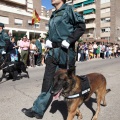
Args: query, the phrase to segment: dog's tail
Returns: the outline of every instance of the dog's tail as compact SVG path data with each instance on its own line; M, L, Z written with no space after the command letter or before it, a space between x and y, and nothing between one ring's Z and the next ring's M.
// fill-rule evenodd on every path
M106 94L112 90L110 89L106 89Z

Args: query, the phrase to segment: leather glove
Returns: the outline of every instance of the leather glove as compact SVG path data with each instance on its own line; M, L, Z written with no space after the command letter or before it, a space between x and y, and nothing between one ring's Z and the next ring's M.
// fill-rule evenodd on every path
M52 48L52 42L50 40L46 40L46 45L44 45L48 48Z
M70 43L69 43L65 40L63 40L61 46L64 48L68 49L70 45Z

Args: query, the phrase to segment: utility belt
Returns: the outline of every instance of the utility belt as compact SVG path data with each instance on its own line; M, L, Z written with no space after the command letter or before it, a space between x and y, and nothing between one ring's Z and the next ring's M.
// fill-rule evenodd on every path
M52 42L53 49L54 48L62 47L61 46L61 42Z
M52 46L53 48L57 48L61 47L62 42L52 42ZM73 48L74 50L75 47L73 43L72 45L71 43L70 48Z

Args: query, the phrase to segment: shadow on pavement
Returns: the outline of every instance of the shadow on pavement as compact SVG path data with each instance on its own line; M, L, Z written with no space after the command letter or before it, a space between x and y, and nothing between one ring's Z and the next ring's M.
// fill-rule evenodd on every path
M68 113L67 109L67 105L65 101L61 101L55 100L57 101L53 101L52 105L51 103L51 107L50 111L51 113L55 113L57 110L62 114L63 118L63 120L66 120L67 118ZM96 103L96 99L91 97L89 100L84 103L88 109L89 108L92 112L94 117L95 113L95 110L93 108L93 103ZM96 106L97 108L97 103Z
M92 104L97 102L96 101L96 99L91 97L89 100L84 103L88 109L89 108L92 112L94 117L95 114L95 111L92 106L94 105ZM97 108L97 104L96 103L96 108Z
M63 120L66 120L68 115L67 106L66 102L64 101L60 101L56 100L52 102L54 103L51 104L51 106L50 112L52 113L55 113L57 110L62 114L63 118Z

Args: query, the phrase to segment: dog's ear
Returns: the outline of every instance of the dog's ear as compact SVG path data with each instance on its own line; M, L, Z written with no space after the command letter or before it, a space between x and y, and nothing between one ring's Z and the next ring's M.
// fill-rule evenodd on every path
M72 74L76 73L75 72L75 66L70 68L67 70L67 75L70 77L72 77Z

